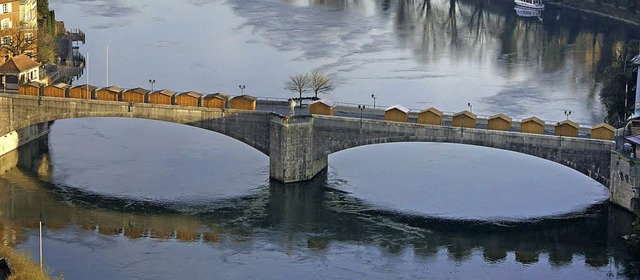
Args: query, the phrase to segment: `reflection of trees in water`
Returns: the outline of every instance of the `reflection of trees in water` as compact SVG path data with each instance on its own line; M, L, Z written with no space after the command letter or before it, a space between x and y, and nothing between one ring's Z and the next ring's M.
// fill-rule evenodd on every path
M107 235L123 235L133 239L143 238L171 239L186 242L218 242L223 239L238 242L260 240L290 248L304 243L309 250L326 250L332 243L365 244L379 248L392 255L400 255L407 250L412 250L418 258L430 258L445 250L452 261L461 262L470 259L475 250L482 250L484 261L491 263L502 261L512 254L521 263L536 263L546 255L550 263L559 266L571 264L576 255L583 256L587 265L595 267L607 266L611 260L630 268L629 273L638 273L631 269L633 253L620 237L630 231L630 218L627 213L599 205L583 215L520 224L513 223L506 226L467 222L458 222L405 215L376 208L339 191L328 188L341 182L329 182L326 173L311 182L283 186L274 182L256 195L196 205L150 202L102 196L44 182L34 177L34 170L47 170L38 165L46 164L47 149L20 149L18 168L12 168L0 177L0 237L4 244L23 243L24 229L36 229L38 218L42 217L48 230L57 230L77 225L84 229Z

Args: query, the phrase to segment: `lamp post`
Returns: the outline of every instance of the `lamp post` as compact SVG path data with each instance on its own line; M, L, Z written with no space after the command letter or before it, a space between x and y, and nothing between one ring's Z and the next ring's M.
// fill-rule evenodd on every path
M473 104L469 103L467 105L469 108L469 112L472 113L472 105Z
M153 86L156 81L155 79L149 79L149 83L151 84L151 92L153 92Z
M371 96L373 100L373 107L375 110L376 106L376 101L377 97L373 94Z
M569 117L572 113L573 112L569 110L565 110L564 113L566 115L566 119L569 120Z
M358 105L359 110L360 108L360 112L361 124L363 120L363 111L365 108L365 106L363 105Z
M241 90L241 95L245 95L244 94L243 92L246 87L246 85L239 85L239 87Z

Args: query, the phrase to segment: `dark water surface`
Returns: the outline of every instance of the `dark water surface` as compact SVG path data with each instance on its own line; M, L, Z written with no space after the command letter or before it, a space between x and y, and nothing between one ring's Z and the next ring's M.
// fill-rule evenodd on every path
M0 237L3 243L27 249L37 257L37 221L44 220L44 258L55 274L62 273L69 279L587 279L634 279L640 277L640 251L622 238L630 232L631 216L605 202L609 191L591 179L568 168L533 157L492 149L449 144L407 143L364 146L330 155L328 171L309 182L284 186L268 180L268 157L239 142L218 134L186 126L146 120L95 118L56 121L48 140L36 143L0 158ZM89 38L82 51L90 53L91 84L106 85L106 44L110 51L110 84L125 87L147 86L149 77L157 80L155 88L238 94L237 84L247 84L247 92L256 96L291 97L282 88L283 80L292 73L319 68L335 76L337 87L328 97L336 101L371 104L371 94L378 96L378 104L390 105L398 103L417 109L434 106L446 111L465 110L468 101L479 114L505 113L515 117L537 116L553 120L562 119L564 110L573 110L572 119L587 123L600 122L604 114L597 95L604 70L623 49L625 40L638 36L638 30L549 7L539 18L520 18L509 1L397 1L157 0L51 1L51 6L68 27L84 29Z
M551 121L564 119L564 110L573 110L572 119L580 123L595 124L603 121L604 109L598 97L606 68L623 55L627 40L640 38L640 30L603 19L583 15L549 6L539 17L524 17L517 14L512 1L480 0L338 0L327 1L305 0L183 0L93 1L51 0L50 6L69 28L79 28L87 33L87 44L81 47L81 52L90 54L90 83L100 86L106 85L106 52L109 45L109 84L127 88L140 86L149 87L149 78L156 79L155 88L168 88L176 91L225 92L232 95L240 95L239 84L247 85L245 92L257 96L288 98L295 95L281 88L289 75L318 68L333 76L336 82L336 90L325 97L334 101L372 105L371 93L377 95L377 105L385 106L399 104L418 110L433 106L447 112L463 111L471 102L473 112L483 115L506 114L514 118L525 118L533 115ZM79 83L86 83L86 77L81 77Z

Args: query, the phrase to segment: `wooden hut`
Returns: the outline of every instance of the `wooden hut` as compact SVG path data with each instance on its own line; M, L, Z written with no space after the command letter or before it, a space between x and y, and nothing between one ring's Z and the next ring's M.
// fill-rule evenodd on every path
M460 112L453 115L452 120L452 126L457 127L471 128L475 128L476 127L477 117L476 115L466 110L461 112Z
M545 124L545 122L537 117L534 116L532 117L521 120L521 132L523 133L540 134L544 134Z
M44 86L43 92L43 96L54 97L61 97L63 98L68 96L69 88L71 87L67 84L63 83L55 83L57 84L52 84L45 87Z
M240 95L242 96L237 96L231 99L230 101L230 105L231 109L250 110L255 110L256 108L257 98L254 97L249 95Z
M150 91L146 89L138 87L137 88L129 89L122 92L121 96L121 100L125 102L144 103L145 103L147 99L147 95Z
M113 101L119 101L120 95L122 93L123 89L115 86L108 86L110 87L105 87L100 89L96 91L96 98L94 98L98 100Z
M200 106L201 101L202 97L202 94L192 91L187 91L189 92L184 92L179 94L175 96L175 104L181 106L191 106L196 107Z
M509 117L503 114L496 114L498 115L491 116L488 120L487 127L489 130L510 131L512 130L512 118Z
M18 92L19 95L40 96L41 94L41 84L40 84L36 82L30 82L23 84L19 85Z
M435 108L431 107L431 108L426 109L419 112L418 117L418 123L424 124L435 125L441 125L442 123L442 119L443 113Z
M574 122L570 120L566 120L561 122L556 125L554 131L554 135L559 136L577 137L578 135L579 125Z
M409 109L403 106L399 105L395 105L385 109L384 118L384 120L388 121L403 122L408 122L408 117Z
M228 96L221 93L216 93L212 94L209 94L203 97L201 103L201 107L216 108L223 109L227 108L227 102L229 98Z
M97 87L89 85L83 84L84 85L73 86L69 91L69 98L86 99L93 99L95 95L95 91L97 90Z
M170 105L174 104L174 98L176 93L172 91L165 89L161 89L163 90L157 90L148 94L148 103L157 104L161 104Z
M325 115L333 116L334 114L334 109L335 105L333 102L326 100L323 99L315 101L309 105L309 110L310 114Z
M612 140L614 140L615 133L616 129L612 126L608 124L604 123L599 124L595 125L591 128L591 139Z

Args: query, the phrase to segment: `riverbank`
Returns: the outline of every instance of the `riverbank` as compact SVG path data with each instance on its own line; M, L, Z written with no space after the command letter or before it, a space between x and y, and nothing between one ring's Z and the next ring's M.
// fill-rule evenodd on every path
M592 0L555 0L545 2L545 4L561 7L599 16L616 20L633 26L640 27L640 14L634 13L627 9L622 7L616 7L615 5L608 3L604 3L598 4Z
M40 269L39 265L33 262L31 257L23 252L16 252L13 248L4 245L0 245L0 258L6 258L12 270L12 274L6 280L18 280L22 279L29 280L42 280L59 279L63 279L62 277L56 278L52 278L47 274L46 270Z

